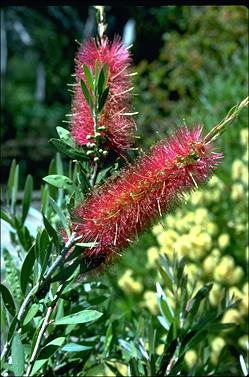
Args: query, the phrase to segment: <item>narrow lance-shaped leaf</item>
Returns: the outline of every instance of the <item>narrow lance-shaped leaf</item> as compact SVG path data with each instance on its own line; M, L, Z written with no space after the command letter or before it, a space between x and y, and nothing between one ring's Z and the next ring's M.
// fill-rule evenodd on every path
M85 323L93 321L95 321L101 317L104 314L94 310L85 310L66 316L56 321L52 324L56 325L75 324Z
M98 107L98 112L101 112L103 109L107 99L109 92L109 87L107 87L103 92L99 100Z
M20 335L16 333L13 340L12 344L11 353L12 359L12 363L13 371L15 376L23 376L24 368L24 362L25 364L24 355L24 349L23 345L21 341Z
M33 179L31 175L28 175L27 179L26 180L24 190L24 194L22 208L22 217L21 221L22 225L23 225L27 216L29 209L32 197L33 185Z
M16 204L18 188L19 180L19 165L16 165L16 169L15 170L13 186L11 190L11 207L12 213L16 214L15 213L16 209Z
M25 294L27 286L30 276L32 272L33 267L35 260L35 245L33 245L27 254L22 265L20 277L20 284L23 294Z
M74 192L73 182L67 177L63 175L56 174L54 175L49 175L43 178L44 181L58 188L60 188L68 190L70 192Z
M85 98L90 108L91 113L93 113L93 102L91 96L87 87L84 81L84 80L81 79L81 88Z
M62 127L58 126L59 127L56 127L57 132L61 140L65 142L67 144L72 147L75 147L75 144L72 138L71 139L71 135L70 131Z
M36 303L32 305L28 311L25 317L23 322L23 326L24 326L30 322L35 316L38 313L39 309L39 304L36 304Z
M87 81L92 92L94 91L94 85L93 76L91 71L86 64L83 64L83 70Z
M49 140L57 149L58 150L69 157L73 159L80 160L89 160L89 157L73 148L60 139L53 138Z
M1 291L3 301L7 309L12 316L15 316L16 312L16 310L14 300L9 290L5 285L1 284L0 285L0 293Z
M68 235L68 236L70 235L70 231L68 223L66 218L62 211L54 200L50 197L49 196L49 201L54 210L57 214L62 224Z
M63 175L64 174L63 169L63 165L60 153L57 152L56 155L56 173L60 175Z
M106 82L107 69L107 65L105 63L102 68L99 76L98 85L98 95L101 96Z
M56 231L50 223L44 214L42 214L43 216L43 222L46 229L50 237L52 238L54 243L57 248L59 244L58 236Z
M15 172L16 168L16 160L14 159L11 164L11 166L8 180L6 192L6 196L8 204L10 204L11 194L14 183Z

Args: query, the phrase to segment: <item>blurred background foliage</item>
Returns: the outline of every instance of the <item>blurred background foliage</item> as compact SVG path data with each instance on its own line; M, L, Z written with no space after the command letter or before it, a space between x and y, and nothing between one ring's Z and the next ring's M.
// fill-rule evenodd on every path
M248 95L248 8L240 6L171 6L155 7L107 6L108 35L112 37L116 33L124 36L125 26L130 19L135 27L135 37L131 51L134 59L135 83L136 92L134 108L139 112L137 119L139 139L136 146L146 150L152 143L173 132L175 128L184 123L188 125L203 124L205 133L221 120L230 108ZM127 321L142 310L152 314L155 327L159 326L156 316L159 312L155 292L155 281L164 284L158 273L157 263L160 253L171 255L171 251L176 250L177 254L186 258L188 273L192 280L197 280L197 288L205 282L214 282L211 292L211 304L217 306L222 297L224 286L241 301L240 305L226 313L223 322L235 321L238 325L237 330L210 339L211 361L215 364L222 349L227 346L230 357L245 351L248 337L248 213L248 114L245 110L216 143L225 156L216 176L201 190L187 197L186 204L166 217L124 254L117 264L109 269L100 279L112 287L113 316L123 315ZM55 127L60 125L70 111L71 96L66 85L73 82L74 58L77 47L76 39L80 41L88 36L95 34L95 11L85 6L52 6L48 7L6 7L1 10L2 24L2 37L6 44L6 55L1 66L2 88L1 116L2 148L3 160L1 180L6 181L11 160L14 156L20 162L23 178L30 172L33 176L36 189L40 187L42 177L47 174L49 162L55 152L48 139L56 135ZM197 360L198 349L191 349L186 356L186 367L191 368ZM169 297L170 304L174 307L174 299Z

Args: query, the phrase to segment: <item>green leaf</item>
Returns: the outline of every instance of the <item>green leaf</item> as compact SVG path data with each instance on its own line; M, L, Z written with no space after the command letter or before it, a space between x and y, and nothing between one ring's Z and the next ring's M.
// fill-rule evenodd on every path
M174 318L173 317L174 314L162 289L159 283L157 281L156 285L157 291L157 300L160 311L163 317L167 318L166 319L169 323L170 324L172 323Z
M65 344L61 350L67 352L80 352L87 351L93 348L93 346L81 345L82 344L71 343L67 343L69 344Z
M17 320L17 316L16 314L14 318L13 318L11 323L10 324L8 332L8 336L7 338L9 342L12 337L16 327Z
M99 76L98 85L98 95L101 96L105 85L106 80L107 68L107 64L104 64L102 68Z
M24 348L20 338L19 334L16 333L13 340L11 349L12 363L13 371L15 376L23 376L24 370L25 361L24 356Z
M45 262L47 253L47 249L49 245L49 241L50 242L48 234L45 228L44 228L41 233L39 237L39 245L38 247L39 251L40 265L43 266L44 262Z
M85 310L66 316L56 321L52 324L56 325L60 325L77 324L87 323L88 322L95 321L101 317L104 314L94 310Z
M16 160L14 159L11 164L11 166L8 180L7 184L6 195L8 204L10 204L11 194L14 183L15 174L16 166Z
M72 147L75 147L75 144L72 138L71 139L71 135L70 131L65 129L66 128L61 127L57 126L59 127L56 127L57 132L61 140L65 142L67 144Z
M1 208L0 211L0 215L1 219L2 219L8 223L14 228L15 228L15 226L14 222L6 211ZM14 232L14 229L13 230Z
M40 370L43 365L49 360L47 359L38 359L40 360L36 360L30 374L32 376L38 372L38 370Z
M24 326L30 322L35 316L39 310L39 304L33 304L30 308L25 317L23 322L23 326Z
M23 225L27 216L29 209L32 197L33 185L33 179L31 175L28 175L26 180L24 190L24 194L22 206L22 215L21 224Z
M96 59L95 64L95 76L94 74L95 78L95 94L98 94L96 93L98 86L97 86L99 75L99 64L98 59Z
M98 242L87 242L85 243L76 243L76 247L77 246L84 248L92 248L97 246L98 244Z
M90 108L91 113L93 114L93 102L90 94L86 84L85 84L84 80L81 79L81 88L85 98Z
M83 64L83 70L87 81L92 92L94 91L94 85L93 76L91 71L86 64Z
M38 354L38 359L43 359L47 359L53 355L57 350L60 346L61 347L64 342L66 338L64 337L59 337L55 339L54 339L43 347L40 351L39 356Z
M75 189L73 182L67 177L63 175L49 175L45 177L44 176L43 180L48 183L58 188L66 189L67 190L71 193L72 193L76 190Z
M160 254L160 264L158 264L159 270L162 277L167 288L174 294L173 287L173 277L169 269L166 256L161 256Z
M41 191L41 212L42 212L47 215L48 209L48 203L49 189L47 184L43 185L42 184Z
M105 180L105 178L107 174L109 170L110 172L110 168L111 170L113 166L110 166L106 168L101 170L98 174L97 176L96 183L96 184L100 183L104 178Z
M57 152L56 155L56 173L60 175L63 175L64 174L63 169L63 165L60 153Z
M72 276L72 275L81 262L80 260L76 260L75 262L70 265L63 268L51 279L52 282L59 281L65 281Z
M48 266L48 261L53 249L53 244L50 242L48 246L45 251L43 259L41 266L42 266L40 274L40 279L42 278L44 273L46 270Z
M54 210L57 214L66 231L68 236L70 235L70 231L68 223L66 218L62 211L54 200L50 197L49 198L49 202L53 208Z
M23 294L25 294L26 290L30 275L31 275L33 267L35 260L35 245L33 245L27 254L25 258L21 268L20 281L21 291L22 289Z
M14 317L16 313L15 303L13 298L8 288L4 285L0 283L0 293L1 291L3 301L6 307L10 314Z
M9 187L9 191L11 192L11 209L12 213L15 213L16 207L17 194L18 190L19 176L19 165L16 165L15 170L13 176L11 180L11 184L13 182L12 186Z
M188 307L188 320L191 324L199 308L201 302L204 298L208 296L209 293L212 288L212 284L206 284L197 292L193 299L190 300Z
M73 159L80 160L89 160L89 157L82 153L81 153L74 148L73 148L60 139L53 138L49 140L57 149L58 150L69 157Z
M44 214L42 214L43 218L43 222L46 230L48 234L52 239L56 247L57 249L59 245L59 241L58 236L56 231L50 223Z
M38 356L38 360L36 360L33 367L31 372L31 376L38 372L39 369L47 362L50 357L54 355L54 354L62 345L65 340L65 337L60 337L53 340L46 345L41 349L39 354Z
M109 92L109 87L106 87L99 99L98 106L98 112L101 112L103 109L107 99Z

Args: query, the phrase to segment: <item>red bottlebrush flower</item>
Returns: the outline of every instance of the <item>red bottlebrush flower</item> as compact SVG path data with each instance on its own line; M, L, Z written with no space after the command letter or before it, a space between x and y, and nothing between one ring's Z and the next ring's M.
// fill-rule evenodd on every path
M107 85L109 87L109 93L104 110L98 122L99 127L106 126L106 134L108 147L113 149L120 154L124 154L134 142L134 137L135 123L130 114L131 103L131 93L130 95L131 84L127 68L131 63L131 58L129 52L123 45L120 38L117 36L111 44L107 38L102 38L98 44L94 39L89 40L80 47L76 60L76 88L72 106L71 134L78 145L85 145L89 142L87 135L94 135L94 122L88 105L81 89L80 81L85 78L82 67L85 63L95 74L95 63L97 59L100 67L107 63L108 68Z
M206 145L201 136L201 126L191 131L186 128L179 130L175 136L161 142L153 147L150 153L141 158L133 165L128 166L115 178L111 179L89 195L85 202L77 207L74 212L75 219L72 223L73 230L77 229L77 234L82 236L83 242L98 241L97 246L87 251L90 263L96 265L100 262L108 262L124 248L140 233L150 226L164 213L171 209L182 197L185 192L195 189L197 185L206 182L222 156L220 153L215 153L211 144Z

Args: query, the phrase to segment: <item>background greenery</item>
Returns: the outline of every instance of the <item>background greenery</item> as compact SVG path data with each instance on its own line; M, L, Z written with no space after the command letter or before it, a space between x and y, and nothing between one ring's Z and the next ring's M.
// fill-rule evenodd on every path
M248 114L245 110L219 139L218 148L224 152L224 160L216 175L205 188L185 199L186 203L165 218L123 255L115 265L91 280L100 280L93 296L86 286L79 284L72 306L74 311L92 305L105 312L111 311L110 325L112 333L123 334L123 340L132 344L138 319L141 315L157 329L156 354L160 355L166 337L158 318L160 310L155 292L157 280L165 290L167 286L158 271L159 254L166 254L172 257L172 251L186 258L190 285L196 280L196 289L206 283L214 283L210 296L210 308L218 308L226 288L241 301L237 308L230 308L222 318L222 323L237 322L237 329L207 334L207 345L194 344L185 352L183 372L198 375L198 359L202 349L208 347L208 366L217 367L219 355L232 363L226 372L233 375L243 375L238 359L241 352L245 356L248 339L248 221ZM167 135L184 122L188 125L203 124L205 133L224 117L229 108L247 96L248 80L248 9L239 6L199 7L174 6L166 7L107 7L108 32L111 38L115 32L122 34L124 24L130 17L136 20L136 37L132 51L137 73L135 84L137 94L134 106L139 113L137 119L139 139L136 146L146 149L155 141ZM48 143L48 138L56 135L55 127L60 126L70 108L71 97L67 90L67 83L72 82L73 60L77 45L74 40L95 32L94 15L87 7L26 7L8 7L2 9L7 36L8 56L6 71L2 75L3 94L1 107L3 167L2 182L6 181L11 159L15 156L20 164L20 188L24 188L24 178L29 172L33 175L35 188L39 189L42 177L47 175L49 162L55 151ZM7 282L16 300L20 301L21 293L16 282L19 278L18 260L5 251L3 255L7 274ZM111 371L103 359L103 343L93 353L98 365L94 366L89 357L87 375L105 374L110 375ZM37 67L41 62L45 68L46 85L45 96L42 100L35 97L36 89ZM121 374L126 375L128 361L127 344L121 342L118 357L124 364L118 365ZM32 39L29 45L24 43L14 28L20 22ZM22 240L21 248L30 249L29 238L19 233L18 238ZM61 163L58 157L55 164L50 166L50 174L61 169ZM175 310L174 297L167 291L168 304ZM90 328L87 337L91 340L97 334ZM92 29L85 25L93 17ZM68 160L63 158L64 169L68 168ZM50 363L47 373L51 373L54 363ZM105 357L112 355L107 346ZM133 354L135 361L142 357ZM11 263L16 265L14 274ZM109 323L106 319L106 332ZM114 348L118 347L113 339Z

